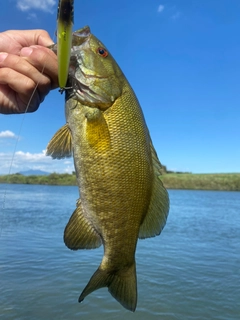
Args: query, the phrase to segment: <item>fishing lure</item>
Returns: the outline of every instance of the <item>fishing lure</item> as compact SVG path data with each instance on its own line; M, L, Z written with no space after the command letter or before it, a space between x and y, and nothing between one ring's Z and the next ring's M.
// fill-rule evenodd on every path
M72 37L73 16L74 14L74 0L59 0L57 18L57 43L58 65L58 75L59 85L62 90L66 85L68 74L69 64L71 51Z

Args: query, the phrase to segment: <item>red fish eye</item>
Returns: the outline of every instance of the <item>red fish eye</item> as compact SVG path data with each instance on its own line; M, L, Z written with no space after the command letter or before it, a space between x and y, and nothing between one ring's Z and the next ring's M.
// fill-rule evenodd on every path
M105 49L101 47L100 46L97 50L97 53L103 57L104 57L104 58L108 56L108 51Z

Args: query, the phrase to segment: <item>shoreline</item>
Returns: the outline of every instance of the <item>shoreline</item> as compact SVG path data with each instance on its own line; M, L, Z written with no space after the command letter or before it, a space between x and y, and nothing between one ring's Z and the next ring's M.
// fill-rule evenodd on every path
M240 173L230 173L208 174L177 173L168 173L160 176L159 177L163 183L166 189L200 190L233 191L240 191ZM26 176L18 173L15 174L5 175L0 175L0 184L4 183L15 184L25 184L48 185L77 186L76 175L74 174L64 174L52 173L48 175L30 175Z
M240 191L240 173L229 173L207 174L196 174L186 173L180 174L173 173L169 174L165 174L160 177L164 185L168 189L175 189L198 190L205 190L226 191Z

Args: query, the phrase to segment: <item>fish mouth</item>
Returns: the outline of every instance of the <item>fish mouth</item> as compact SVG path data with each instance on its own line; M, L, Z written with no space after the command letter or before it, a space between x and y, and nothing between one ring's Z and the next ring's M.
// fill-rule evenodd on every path
M91 31L89 27L90 26L86 26L82 28L74 32L73 31L72 45L73 49L74 47L78 47L80 46L84 43L89 39L91 35Z
M83 105L99 108L101 110L105 110L112 106L114 102L120 94L120 90L117 88L112 89L110 78L114 75L108 73L96 53L92 48L91 42L94 37L90 32L90 28L87 26L73 33L72 49L69 68L69 74L67 86L67 93L66 100L70 97L77 100Z
M88 86L79 81L80 80L75 79L74 92L77 99L79 101L83 104L87 104L89 106L93 106L93 107L97 106L101 109L105 109L109 107L112 103L113 102L109 100L98 94Z
M101 80L104 81L106 79L104 77L88 75L84 74L84 73L78 64L77 77L76 76L76 72L75 67L73 71L71 67L70 74L70 82L71 82L70 86L72 89L72 97L74 96L76 100L78 100L81 104L93 107L97 107L102 110L104 110L111 106L115 99L112 97L110 98L101 94L101 90L99 94L95 91L99 88L93 86L94 79L96 78L101 81ZM96 90L93 89L96 88Z

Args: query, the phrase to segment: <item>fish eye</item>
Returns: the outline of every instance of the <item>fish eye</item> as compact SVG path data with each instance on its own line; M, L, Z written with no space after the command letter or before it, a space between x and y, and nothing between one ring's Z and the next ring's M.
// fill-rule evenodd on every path
M104 58L108 56L108 51L104 48L100 47L97 49L97 53L103 57L104 57Z

